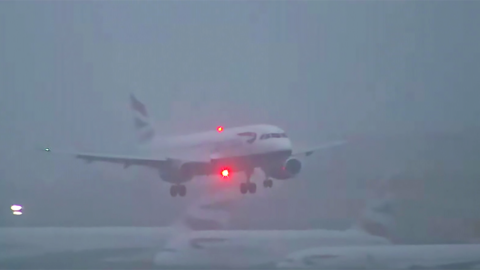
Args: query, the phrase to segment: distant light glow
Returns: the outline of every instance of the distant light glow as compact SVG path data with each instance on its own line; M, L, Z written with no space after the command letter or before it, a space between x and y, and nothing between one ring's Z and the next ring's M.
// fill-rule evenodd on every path
M44 149L46 152L50 152L50 148L46 148Z
M225 178L229 176L229 170L228 169L224 169L221 171L221 175Z
M218 125L217 130L219 133L223 131L225 129L221 126L219 126Z
M20 211L13 211L13 215L21 215L24 214Z
M23 207L20 205L12 205L11 208L12 211L20 211Z

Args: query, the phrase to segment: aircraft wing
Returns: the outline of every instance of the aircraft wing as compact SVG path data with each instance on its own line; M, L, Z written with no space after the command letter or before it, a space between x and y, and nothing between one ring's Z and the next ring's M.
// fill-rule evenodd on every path
M341 141L334 141L315 146L311 147L294 147L292 155L297 156L302 155L309 156L315 152L316 151L323 150L327 149L346 144L349 141L343 140L339 140Z
M130 155L114 155L110 154L90 153L71 152L61 151L55 151L49 148L45 148L44 151L49 153L64 154L76 157L76 158L84 160L89 163L96 161L103 162L112 163L123 164L125 168L134 165L142 166L153 167L157 168L162 167L172 160L176 160L180 159L173 156L169 157L145 157ZM188 162L201 163L206 163L211 161L208 159L199 159L190 159L186 160L182 159L181 160Z

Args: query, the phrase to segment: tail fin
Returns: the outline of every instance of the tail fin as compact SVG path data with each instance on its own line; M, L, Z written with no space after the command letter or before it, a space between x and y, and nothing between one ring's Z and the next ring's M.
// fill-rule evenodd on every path
M390 182L393 176L389 175L388 177L383 178L377 187L369 193L374 193L366 204L365 210L361 214L358 221L352 226L351 230L358 230L370 235L381 237L393 242L394 240L392 234L395 224L395 199L390 190Z
M155 130L150 122L148 112L145 105L141 102L132 94L130 94L130 104L134 114L134 127L137 134L137 139L139 143L147 143L151 141L155 135Z

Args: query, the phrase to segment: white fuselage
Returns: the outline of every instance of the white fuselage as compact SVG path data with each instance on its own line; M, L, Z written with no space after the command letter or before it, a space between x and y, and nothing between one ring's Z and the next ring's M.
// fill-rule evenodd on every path
M480 245L476 244L466 245L396 245L377 247L379 246L345 247L322 247L314 248L293 253L277 264L277 268L294 269L480 269L480 268L474 268L480 266Z
M292 145L290 139L285 136L278 136L278 134L286 135L282 129L272 125L252 125L248 126L225 128L221 133L215 130L167 138L157 138L152 141L152 150L158 152L162 152L169 149L182 150L186 149L193 150L198 150L206 154L209 158L214 159L237 157L244 157L281 152L292 152ZM272 134L272 136L267 135Z
M259 267L274 264L292 252L320 245L330 246L361 245L387 245L391 243L384 238L368 235L360 231L307 230L303 231L297 230L271 230L267 231L201 231L179 237L166 246L166 250L157 254L154 261L157 266L164 267L234 267L238 268L247 267Z

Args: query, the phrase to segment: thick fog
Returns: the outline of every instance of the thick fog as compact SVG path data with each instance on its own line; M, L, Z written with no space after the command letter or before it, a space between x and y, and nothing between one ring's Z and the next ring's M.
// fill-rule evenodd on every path
M144 102L164 136L255 123L271 123L284 128L295 143L316 144L336 139L354 139L348 146L311 156L298 179L275 184L274 188L240 198L232 210L232 228L345 228L358 216L368 183L394 173L398 201L397 234L405 242L454 242L478 237L480 213L476 196L480 187L479 155L480 135L479 76L480 37L477 32L479 3L471 1L202 1L119 1L31 2L7 1L0 3L0 180L1 226L93 226L114 225L167 226L205 188L197 182L187 184L190 193L183 199L169 197L168 186L154 173L108 164L85 164L68 156L51 156L39 151L44 147L117 154L134 153L136 149L131 110L128 105L128 95L133 93ZM20 217L11 216L9 208L12 203L23 203L26 212Z

